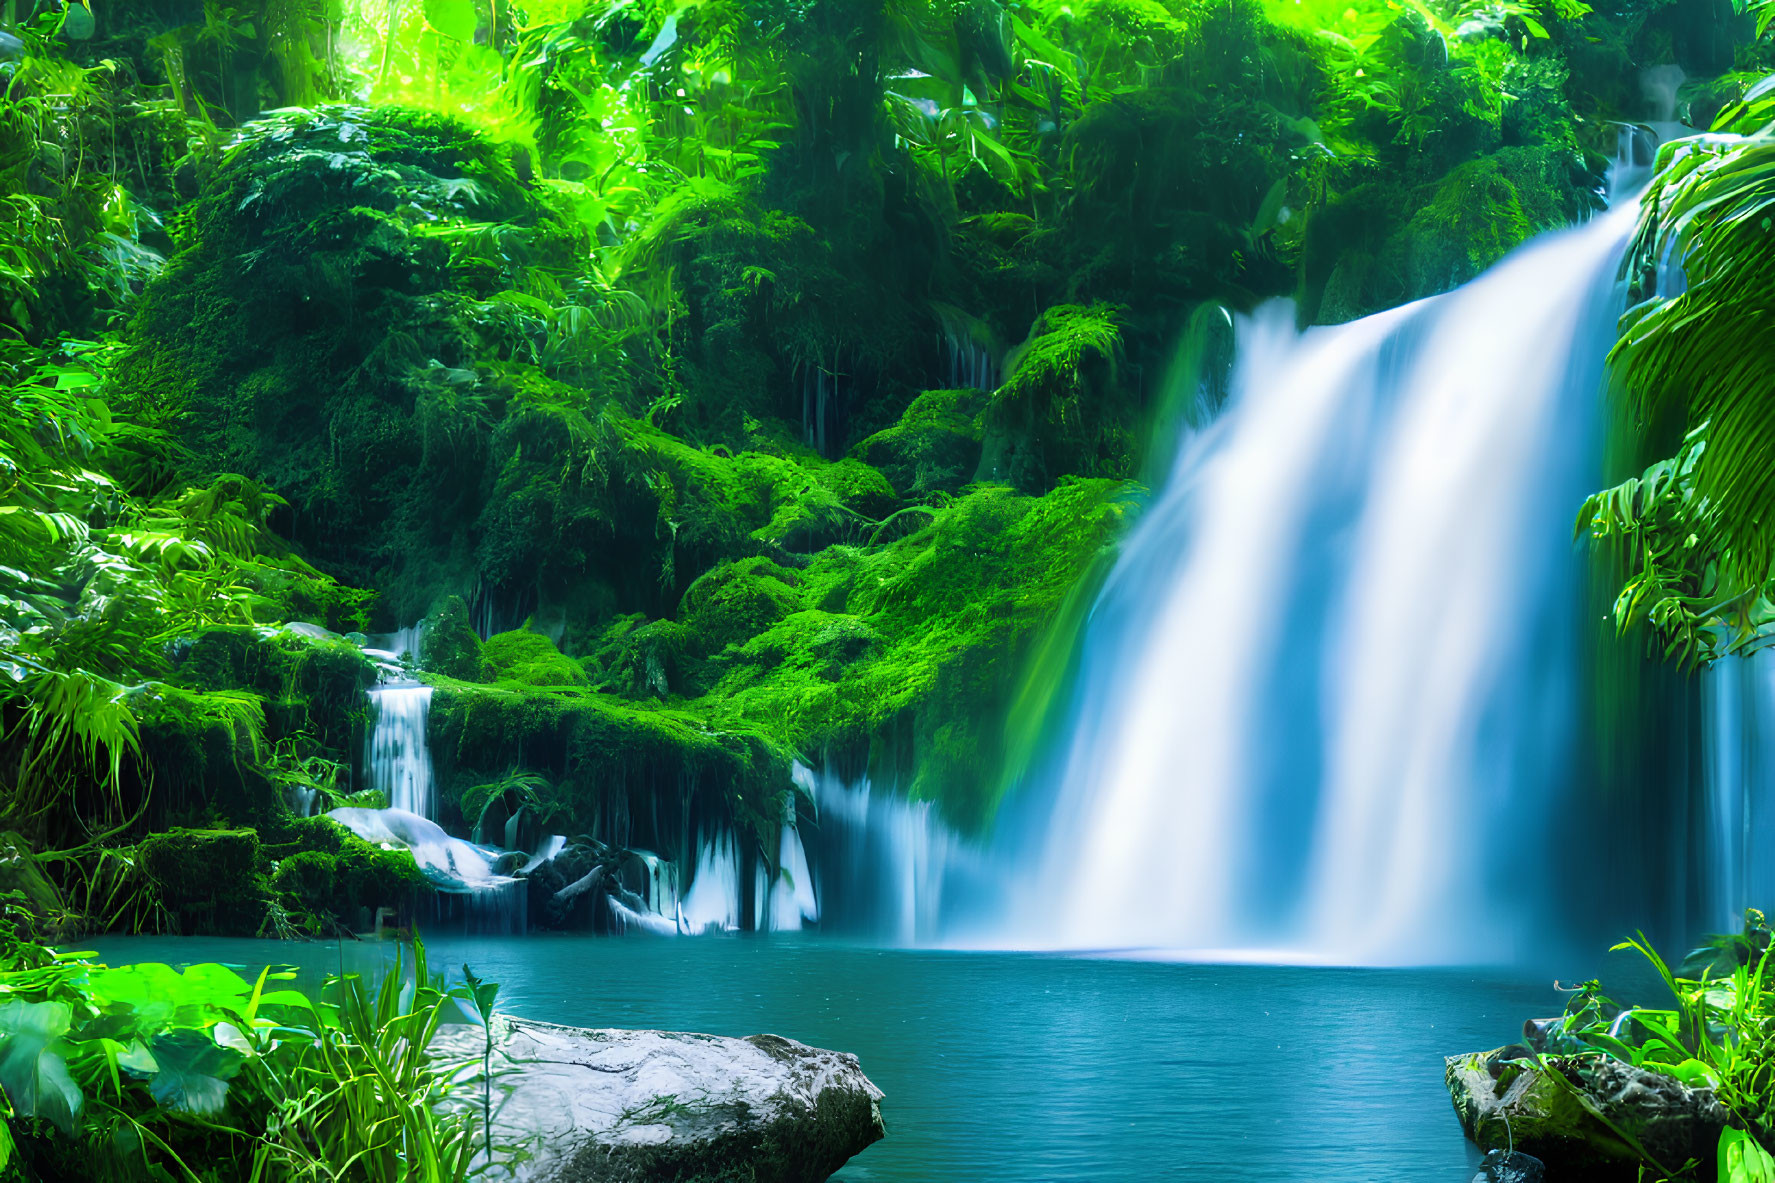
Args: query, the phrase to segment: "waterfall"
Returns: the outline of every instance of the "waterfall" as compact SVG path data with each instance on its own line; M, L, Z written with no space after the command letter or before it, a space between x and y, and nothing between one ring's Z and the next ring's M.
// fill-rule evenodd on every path
M1707 670L1701 679L1702 703L1703 822L1707 879L1701 886L1703 919L1709 931L1737 931L1746 907L1770 907L1775 901L1775 733L1765 721L1775 720L1775 651L1765 650L1751 657L1726 657Z
M422 684L382 684L369 691L371 726L365 749L365 770L371 787L383 793L387 809L339 808L327 815L369 842L410 850L419 868L443 895L440 918L461 921L471 932L520 933L526 929L527 893L523 877L561 852L566 839L549 835L538 850L526 856L452 837L435 821L437 804L432 762L427 735L432 689ZM393 643L375 653L396 659L418 651L418 628L393 634Z
M1050 762L1049 789L1028 792L1026 808L1048 811L1033 872L1015 884L1002 927L1014 942L1038 946L1275 953L1354 962L1431 961L1519 951L1553 907L1548 835L1573 766L1578 717L1578 554L1569 536L1576 505L1596 483L1602 362L1613 339L1617 269L1637 208L1630 201L1581 228L1540 238L1464 288L1349 324L1294 332L1289 309L1271 306L1243 323L1228 410L1185 440L1171 477L1128 542L1087 624L1075 702Z
M426 735L432 692L431 686L417 685L382 685L369 691L372 720L365 761L371 787L382 793L388 806L430 819L435 816L435 796L431 761Z
M815 877L823 927L908 945L936 940L955 900L969 897L971 883L984 874L976 853L943 825L930 802L911 801L896 793L877 791L866 777L850 784L828 771L817 773L798 762L792 770L796 782L817 806L820 821L815 853L818 868Z
M734 834L724 831L699 843L699 858L688 892L682 901L678 929L693 934L709 931L731 931L739 928L741 916L739 850Z

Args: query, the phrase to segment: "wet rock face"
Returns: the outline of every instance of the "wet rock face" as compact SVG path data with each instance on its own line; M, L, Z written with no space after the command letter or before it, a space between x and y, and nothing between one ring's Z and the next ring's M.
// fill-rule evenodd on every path
M1641 1158L1616 1130L1633 1138L1660 1163L1677 1169L1692 1158L1710 1168L1728 1113L1709 1089L1690 1089L1669 1075L1634 1067L1601 1054L1552 1057L1546 1062L1561 1079L1514 1061L1521 1048L1448 1057L1444 1077L1464 1133L1482 1149L1501 1153L1513 1150L1542 1160L1550 1177L1573 1181L1631 1178ZM1478 1178L1516 1178L1512 1174L1482 1175Z
M493 1140L499 1162L485 1177L515 1183L605 1183L609 1181L746 1181L750 1183L818 1183L885 1134L879 1104L884 1094L869 1081L853 1055L821 1050L770 1034L741 1039L654 1031L588 1030L496 1016L491 1060ZM477 1025L442 1027L433 1050L470 1061L451 1103L481 1107L483 1031Z

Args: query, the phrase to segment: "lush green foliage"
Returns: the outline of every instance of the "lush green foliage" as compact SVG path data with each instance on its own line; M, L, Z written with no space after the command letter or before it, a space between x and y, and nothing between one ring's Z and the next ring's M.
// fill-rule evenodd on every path
M1637 430L1654 437L1664 423L1682 423L1687 434L1677 455L1588 500L1579 518L1595 537L1615 541L1626 580L1613 614L1620 629L1649 622L1669 654L1691 664L1760 648L1769 641L1775 620L1767 592L1775 550L1775 420L1768 401L1775 384L1775 327L1767 294L1775 288L1775 253L1769 249L1775 216L1775 155L1765 133L1775 121L1774 75L1719 114L1713 135L1678 141L1663 148L1628 267L1634 304L1624 317L1613 357Z
M1550 1080L1567 1082L1563 1069L1549 1065L1545 1057L1581 1057L1602 1054L1642 1068L1671 1075L1689 1087L1710 1089L1732 1118L1719 1144L1718 1179L1732 1183L1759 1183L1775 1165L1767 1149L1775 1140L1775 978L1771 976L1771 934L1761 913L1750 909L1743 933L1710 938L1673 969L1642 935L1614 947L1639 952L1670 994L1669 1006L1620 1005L1604 993L1601 982L1591 980L1574 987L1561 1018L1531 1025L1532 1043L1526 1060L1545 1070ZM1627 1131L1621 1130L1582 1093L1572 1090L1583 1106L1639 1152L1653 1177L1670 1180L1695 1178L1698 1163L1660 1163Z
M38 17L2 60L0 440L10 492L0 515L0 758L23 771L0 798L0 821L35 856L36 914L61 926L330 933L411 901L423 886L304 810L376 801L352 780L372 668L350 635L428 621L416 668L439 688L434 728L446 824L523 844L545 827L671 851L705 820L747 831L769 862L796 758L878 776L977 827L1036 747L1089 594L1172 420L1171 342L1200 313L1295 293L1304 320L1340 320L1461 283L1535 231L1587 215L1612 120L1641 114L1617 83L1644 65L1682 63L1692 104L1735 91L1758 58L1748 32L1665 3L1234 0L759 0L681 5L668 0L245 0L232 4L94 2ZM211 847L238 869L236 890L217 894L190 871ZM1667 582L1696 601L1714 593L1700 566ZM1744 43L1730 63L1697 55L1721 39Z
M0 1108L0 1170L17 1158L31 1176L133 1179L450 1183L466 1179L482 1112L439 1109L456 1065L436 1060L427 1051L438 1025L466 1002L466 1013L485 1018L495 989L470 977L463 987L448 991L428 971L423 947L415 944L410 967L401 961L373 988L356 973L330 977L317 998L284 986L295 974L266 969L251 984L223 965L194 965L181 972L160 963L110 968L81 953L57 952L15 937L9 927L0 959Z

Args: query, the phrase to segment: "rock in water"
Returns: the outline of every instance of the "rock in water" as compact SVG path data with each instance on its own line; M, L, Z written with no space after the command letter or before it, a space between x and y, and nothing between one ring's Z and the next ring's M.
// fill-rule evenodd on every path
M1549 1057L1546 1062L1559 1079L1516 1057L1526 1051L1518 1047L1447 1058L1444 1077L1464 1132L1484 1151L1518 1150L1543 1161L1554 1179L1631 1178L1640 1156L1614 1131L1621 1130L1636 1140L1660 1163L1676 1169L1689 1160L1711 1162L1729 1114L1709 1089L1690 1089L1669 1075L1632 1066L1599 1053Z
M1526 1154L1494 1149L1486 1154L1479 1171L1470 1183L1543 1183L1545 1175L1545 1165L1538 1159Z
M866 1078L855 1056L812 1048L771 1034L742 1039L655 1031L589 1030L499 1016L494 1018L492 1120L497 1166L484 1177L514 1183L579 1183L743 1180L754 1183L818 1183L885 1134L879 1103L884 1094ZM481 1108L483 1029L463 1023L440 1028L432 1049L444 1057L468 1061L450 1103Z

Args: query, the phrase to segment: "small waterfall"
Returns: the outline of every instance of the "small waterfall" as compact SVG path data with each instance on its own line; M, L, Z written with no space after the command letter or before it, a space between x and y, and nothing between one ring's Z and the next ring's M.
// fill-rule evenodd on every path
M1746 907L1770 908L1775 900L1775 725L1775 651L1765 650L1753 656L1723 658L1701 676L1705 854L1701 862L1710 877L1702 886L1703 921L1709 931L1737 931Z
M987 393L995 390L999 381L998 368L990 352L973 338L952 333L946 336L947 356L945 382L949 389L976 389Z
M369 691L372 721L365 762L371 787L382 792L388 806L426 818L435 817L435 795L432 766L426 732L433 689L428 685L381 685Z
M837 350L831 368L817 361L806 363L802 369L802 423L804 440L822 456L832 457L834 448L842 445L845 433L847 402L847 381L842 369L844 353L842 348Z
M1520 951L1555 909L1550 832L1574 765L1578 714L1578 557L1569 538L1573 509L1595 482L1601 371L1618 305L1614 278L1637 209L1629 202L1583 228L1541 238L1462 289L1342 326L1294 332L1289 309L1272 307L1243 325L1230 405L1220 419L1187 439L1168 483L1129 540L1087 626L1075 705L1046 782L1025 805L1048 815L1034 873L1018 883L1003 930L1017 943L1063 947L1270 951L1355 962L1432 961Z
M739 848L732 831L724 831L700 842L698 862L688 892L683 898L678 919L678 930L693 934L711 931L733 931L740 927L741 916Z
M500 934L524 932L526 927L527 889L523 877L559 854L566 844L561 836L547 836L539 849L529 855L471 843L451 836L436 823L436 790L427 734L432 688L421 684L387 683L369 690L371 725L365 749L365 769L371 787L383 793L387 809L336 808L327 815L368 841L408 849L425 875L442 894L439 919L453 923L459 921L470 931ZM398 661L403 654L416 655L419 641L418 627L397 633L380 655Z
M422 622L387 634L379 634L368 637L365 647L366 654L378 660L385 670L392 668L397 671L406 664L417 663L420 658L424 626Z
M830 772L817 773L797 763L792 770L797 782L817 804L820 822L816 850L818 898L824 929L849 932L909 945L937 940L948 906L971 895L970 885L982 876L977 854L943 825L932 805L874 789L867 777L849 785Z
M814 881L799 832L792 819L782 827L776 880L768 886L768 912L760 916L756 927L773 931L795 931L801 929L804 922L816 923L820 916ZM763 914L766 894L761 864L758 891L759 909Z

